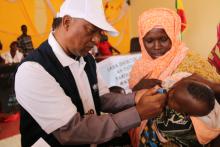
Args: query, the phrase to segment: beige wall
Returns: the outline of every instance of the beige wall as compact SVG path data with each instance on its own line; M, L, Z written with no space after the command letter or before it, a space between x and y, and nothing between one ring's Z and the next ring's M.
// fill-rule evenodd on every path
M218 23L219 21L220 23L220 0L183 0L184 8L186 14L187 20L187 28L184 33L183 36L183 40L187 45L190 49L193 49L199 52L202 56L207 57L209 52L216 42L216 27ZM160 7L164 7L169 8L175 10L175 0L131 0L131 7L132 11L131 13L132 23L131 21L132 27L132 32L131 36L137 36L137 21L138 17L143 11L148 9L151 8Z

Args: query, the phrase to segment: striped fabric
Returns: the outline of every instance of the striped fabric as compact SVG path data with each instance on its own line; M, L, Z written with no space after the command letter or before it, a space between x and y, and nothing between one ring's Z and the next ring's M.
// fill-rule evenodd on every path
M209 55L208 60L211 65L215 67L217 72L220 74L220 22L217 27L217 42L211 51L211 53Z
M177 12L181 19L181 32L183 32L185 30L186 26L187 23L185 14L183 5L183 1L181 0L176 0L176 6Z

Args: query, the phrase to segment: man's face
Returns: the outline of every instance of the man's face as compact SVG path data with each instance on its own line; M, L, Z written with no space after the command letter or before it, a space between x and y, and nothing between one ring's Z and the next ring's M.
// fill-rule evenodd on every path
M84 56L88 54L88 53L93 47L96 43L97 37L100 37L100 33L101 29L100 29L88 22L82 19L72 18L66 18L71 20L65 22L63 23L67 23L68 27L65 32L65 46L66 44L65 52L69 55Z
M148 32L143 38L143 42L146 50L150 56L154 59L155 59L163 55L168 51L171 49L172 44L170 39L166 33L164 29L160 28L154 28Z

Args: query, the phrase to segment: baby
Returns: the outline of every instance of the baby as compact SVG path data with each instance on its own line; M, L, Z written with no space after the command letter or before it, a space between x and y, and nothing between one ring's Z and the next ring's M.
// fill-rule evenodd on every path
M201 146L197 139L196 134L194 129L194 125L191 119L192 116L197 117L208 117L208 114L214 109L215 103L215 99L214 92L207 85L200 82L189 79L184 79L179 81L174 84L169 88L165 86L167 86L167 82L174 78L174 77L178 75L174 75L174 76L167 79L161 85L169 89L167 93L168 95L168 103L166 108L162 114L155 120L156 127L159 131L158 132L164 137L163 140L169 140L176 144L183 146ZM158 139L162 140L161 138Z
M159 88L158 92L167 92L168 98L167 106L163 112L160 116L154 119L148 121L153 121L152 126L147 123L147 129L145 128L141 134L149 134L150 127L152 127L158 138L159 138L160 142L165 143L169 141L180 146L203 146L200 144L206 144L216 137L220 134L220 107L215 99L215 95L212 89L207 85L201 82L188 78L186 78L192 74L189 73L177 73L165 79L162 83L163 90ZM147 138L144 140L153 140L145 136ZM142 133L147 130L149 132L147 133ZM143 136L140 137L143 138Z
M187 114L191 116L203 116L207 115L213 110L215 103L215 95L212 89L207 85L201 82L188 78L189 79L185 78L184 77L190 74L184 73L178 73L164 80L163 84L162 82L162 87L166 89L168 92L167 91L168 97L168 107L175 110L176 111L183 114ZM177 80L177 82L173 81L175 83L171 83L171 80L175 80L173 79ZM175 77L183 78L183 79L179 80Z

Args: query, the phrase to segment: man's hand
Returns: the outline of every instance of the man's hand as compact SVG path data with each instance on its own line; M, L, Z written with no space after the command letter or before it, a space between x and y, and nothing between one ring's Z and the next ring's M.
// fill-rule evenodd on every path
M161 113L165 105L167 99L167 95L165 94L158 94L148 95L150 94L146 92L140 99L136 106L136 108L140 116L141 120L143 120L155 117Z
M142 96L145 95L145 96L150 95L148 96L156 94L156 91L161 87L158 86L156 86L150 89L144 89L136 91L135 98L135 103L137 104Z

